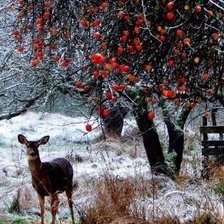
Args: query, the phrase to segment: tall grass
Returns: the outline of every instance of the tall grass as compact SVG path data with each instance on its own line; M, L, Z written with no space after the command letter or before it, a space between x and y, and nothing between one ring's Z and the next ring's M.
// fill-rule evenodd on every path
M155 216L151 207L146 203L141 203L141 200L148 200L158 196L158 191L161 187L158 181L152 181L152 179L146 179L142 176L123 178L106 173L103 177L90 184L93 186L94 198L93 203L83 206L84 215L81 224L108 224L120 217L130 217L145 221L150 224L220 224L224 223L222 217L218 213L218 209L214 205L211 198L205 195L205 201L203 205L197 204L197 213L187 220L182 220L171 213L169 214L162 213L158 215L158 211Z

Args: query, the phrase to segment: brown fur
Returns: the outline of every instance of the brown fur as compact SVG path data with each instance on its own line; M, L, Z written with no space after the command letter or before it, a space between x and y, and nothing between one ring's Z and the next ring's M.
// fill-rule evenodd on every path
M49 140L49 136L45 136L37 141L28 141L25 136L20 134L18 137L18 141L26 146L27 150L28 163L32 178L32 184L38 195L41 213L41 224L44 224L44 201L45 203L44 196L50 196L51 200L51 208L52 220L51 224L55 224L56 216L58 209L59 201L58 197L58 193L64 192L65 190L68 200L68 202L72 218L72 223L75 224L74 220L73 207L72 197L73 187L73 169L70 163L66 159L62 158L58 158L53 160L49 162L41 162L38 147L43 144L46 144Z

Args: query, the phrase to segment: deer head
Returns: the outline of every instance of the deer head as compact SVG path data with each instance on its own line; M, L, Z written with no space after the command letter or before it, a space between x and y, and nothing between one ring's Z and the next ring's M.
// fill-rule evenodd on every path
M41 145L46 144L49 140L50 136L45 136L40 139L37 141L28 141L26 137L21 134L19 134L18 137L18 141L22 144L26 146L27 150L27 155L29 158L30 159L34 158L39 156L39 152L38 147Z

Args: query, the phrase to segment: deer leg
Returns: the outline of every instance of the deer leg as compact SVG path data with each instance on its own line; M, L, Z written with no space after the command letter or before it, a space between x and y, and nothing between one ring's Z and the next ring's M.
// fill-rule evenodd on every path
M40 207L41 215L41 224L44 224L44 205L45 201L44 200L44 196L42 196L39 194L38 193L38 198Z
M72 194L72 190L67 190L65 191L67 196L68 202L68 203L70 210L72 220L72 224L75 224L74 217L73 207Z
M51 197L51 208L52 220L51 224L55 224L56 219L56 215L58 210L59 201L58 196L57 194L53 194Z

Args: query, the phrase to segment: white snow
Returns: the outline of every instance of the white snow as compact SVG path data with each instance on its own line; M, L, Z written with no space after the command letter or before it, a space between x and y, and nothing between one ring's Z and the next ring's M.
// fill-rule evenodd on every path
M94 141L102 134L101 129L96 122L93 124L95 128L92 132L87 133L85 130L86 119L81 117L70 117L59 114L39 113L30 112L9 120L4 120L0 121L0 216L7 215L12 219L15 215L8 212L11 205L19 190L23 196L20 201L25 217L30 218L40 218L33 214L39 211L36 195L31 185L30 173L28 169L25 148L17 141L17 134L23 134L30 140L37 140L46 135L50 135L50 140L48 144L40 147L40 156L43 161L47 161L59 156L62 157L68 157L72 162L74 170L74 179L78 181L81 187L75 192L75 203L79 206L94 199L91 191L91 187L85 188L87 185L91 184L91 180L97 179L106 173L122 178L133 177L137 175L141 175L148 180L155 178L152 182L160 181L160 188L153 199L149 196L146 198L137 198L136 201L140 207L143 203L150 213L153 210L158 217L161 214L168 214L178 217L182 220L186 220L197 214L199 208L203 209L204 204L209 202L211 206L217 207L219 216L223 216L223 205L218 198L206 184L202 184L201 180L193 181L189 179L189 183L186 188L181 189L175 182L165 177L152 177L148 163L141 140L136 130L136 125L134 120L125 120L125 124L123 132L123 137L135 133L133 142L129 139L121 141L113 139ZM65 217L68 212L66 205L59 209L59 218ZM164 128L160 123L162 136L166 135ZM62 203L66 203L63 197L62 199ZM77 162L79 158L82 162ZM94 121L93 117L90 122ZM29 206L25 203L29 202Z

